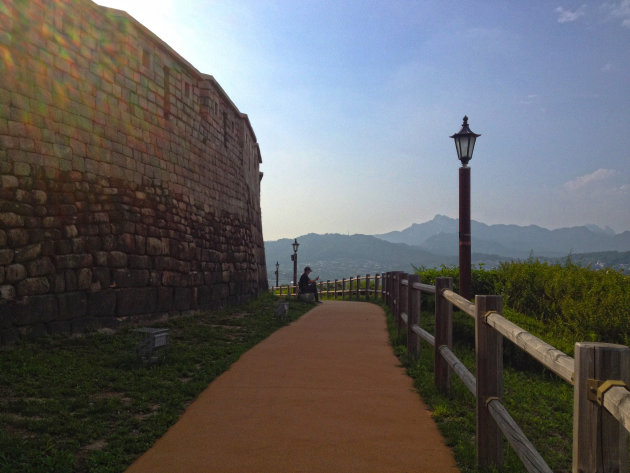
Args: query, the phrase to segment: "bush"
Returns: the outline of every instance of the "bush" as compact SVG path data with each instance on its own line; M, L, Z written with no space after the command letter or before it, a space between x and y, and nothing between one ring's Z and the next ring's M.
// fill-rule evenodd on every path
M489 295L496 294L495 290L496 282L498 275L497 270L485 270L482 263L476 268L472 267L471 274L471 285L473 294L478 294ZM424 268L426 267L415 268L416 274L420 275L422 283L434 285L437 277L451 277L453 280L453 291L459 292L459 268L455 266L449 266L443 265L439 268Z
M569 338L573 341L601 341L628 345L630 341L630 278L617 271L609 270L597 271L575 265L569 261L564 265L542 263L537 261L503 263L498 271L499 275L496 286L497 293L504 296L506 305L520 312L543 322L554 332Z
M503 263L496 269L486 270L481 266L472 270L472 294L498 294L503 296L504 307L526 315L542 323L548 332L564 338L572 344L577 341L600 341L630 345L630 278L615 270L593 270L576 265L569 260L564 265L547 263L531 259L527 261ZM459 286L459 271L457 267L443 266L437 269L415 268L423 283L434 284L436 277L452 277L455 293ZM423 309L432 310L430 305L424 304Z

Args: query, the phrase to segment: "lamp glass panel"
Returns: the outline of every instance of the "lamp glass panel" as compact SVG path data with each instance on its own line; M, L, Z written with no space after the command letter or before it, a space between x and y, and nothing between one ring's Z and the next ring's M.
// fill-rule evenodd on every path
M468 152L468 157L471 158L472 158L474 148L476 140L476 137L472 135L471 135L469 139Z
M471 141L472 143L472 147L474 147L474 140L470 135L466 135L466 136L461 137L462 145L462 158L470 158L471 156Z
M459 136L458 138L457 136L454 140L456 148L458 159L461 159L462 153L461 148L461 144Z

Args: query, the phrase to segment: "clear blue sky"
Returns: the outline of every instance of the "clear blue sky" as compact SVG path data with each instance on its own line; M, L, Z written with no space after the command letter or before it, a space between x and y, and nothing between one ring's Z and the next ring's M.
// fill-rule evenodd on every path
M308 233L384 233L429 220L437 213L458 217L458 161L450 135L458 131L465 113L474 132L481 133L472 162L472 218L487 223L537 224L548 229L592 223L622 231L630 230L630 0L584 1L427 0L423 1L373 0L220 0L97 0L100 4L125 10L169 44L200 71L214 76L242 112L249 115L263 155L262 208L264 239L292 238Z

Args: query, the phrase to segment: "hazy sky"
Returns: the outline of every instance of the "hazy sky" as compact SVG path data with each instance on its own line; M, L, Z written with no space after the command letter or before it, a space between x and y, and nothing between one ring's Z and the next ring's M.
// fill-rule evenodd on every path
M426 0L422 1L374 0L97 0L100 4L125 10L170 45L200 71L214 76L242 112L248 115L257 136L263 158L262 209L264 240L295 237L308 233L384 233L429 220L437 213L458 217L458 162L451 135L459 130L466 113L472 130L480 134L472 161L472 218L487 223L534 224L549 228L593 223L622 231L630 229L630 0L589 1Z

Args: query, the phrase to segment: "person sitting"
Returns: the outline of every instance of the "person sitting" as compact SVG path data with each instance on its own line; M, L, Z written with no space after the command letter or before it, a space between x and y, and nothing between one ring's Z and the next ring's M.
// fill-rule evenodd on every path
M316 303L320 303L318 296L318 292L316 282L320 277L316 277L313 281L308 277L311 272L311 268L308 266L306 266L303 273L300 278L299 283L299 294L305 294L310 293L314 294L314 298Z

